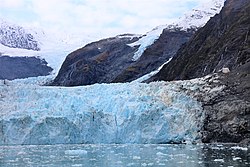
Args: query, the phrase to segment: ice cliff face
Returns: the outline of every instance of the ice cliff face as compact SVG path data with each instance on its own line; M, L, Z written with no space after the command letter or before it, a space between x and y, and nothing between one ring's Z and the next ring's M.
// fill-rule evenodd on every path
M12 48L19 48L24 49L33 50L37 51L40 50L40 46L37 40L32 33L25 29L23 27L8 23L5 21L1 19L0 20L0 44Z
M187 90L199 91L206 82L202 79L197 79L192 81L175 82L167 83L163 82L147 84L138 83L124 84L98 84L89 86L68 88L62 87L45 87L32 84L27 80L23 80L8 82L1 81L0 90L0 144L4 145L9 144L39 144L94 143L163 143L198 142L200 138L199 130L201 129L203 117L201 104L194 99L191 95L187 95ZM212 91L208 87L206 91Z

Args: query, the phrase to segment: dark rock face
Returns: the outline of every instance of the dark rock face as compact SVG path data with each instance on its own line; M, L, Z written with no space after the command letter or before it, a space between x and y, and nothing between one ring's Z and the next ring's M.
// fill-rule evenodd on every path
M240 142L249 141L246 143L250 143L250 61L235 70L227 74L221 74L220 77L221 84L225 86L223 93L219 94L215 97L207 101L202 101L203 103L204 110L206 113L206 118L204 123L203 136L203 142Z
M68 55L52 85L73 86L94 84L95 83L108 83L112 81L123 69L128 67L132 63L132 59L133 55L137 48L130 47L127 44L135 42L139 38L135 37L117 36L117 37L105 39L100 41L89 44L82 48Z
M159 38L150 46L146 49L140 58L140 59L133 63L127 68L125 69L117 76L113 82L129 82L134 80L150 72L155 70L175 55L180 46L189 40L196 30L197 29L190 29L187 31L183 31L176 29L171 29L165 28Z
M49 74L53 69L47 66L47 62L38 58L34 57L14 57L4 56L0 56L0 79L7 79L9 80L21 78L33 77L49 75Z
M171 62L164 66L162 70L153 78L150 80L164 80L168 81L178 79L190 79L204 76L213 72L217 72L224 67L226 67L232 70L249 61L250 57L250 49L249 51L250 43L249 34L250 28L249 1L245 0L235 1L237 0L228 0L225 5L220 14L211 19L204 27L200 29L188 43L180 49L175 57Z
M120 36L106 39L86 45L86 46L68 55L60 70L58 75L54 81L53 85L69 86L86 85L97 83L127 82L134 80L158 68L159 67L175 54L182 44L186 42L193 35L195 30L191 29L187 31L181 31L177 29L165 29L157 41L152 45L148 47L140 58L140 59L136 61L132 61L133 56L136 51L138 47L131 47L127 45L134 42L138 40L139 38L124 37Z
M250 9L250 1L246 0L227 0L220 14L211 19L206 25L197 32L191 40L178 51L177 56L173 58L171 62L164 66L162 70L155 76L149 80L165 80L167 81L179 79L189 79L203 76L211 73L220 71L224 67L230 68L230 72L226 74L220 73L220 84L224 86L222 93L208 100L204 100L204 97L199 99L202 102L206 116L202 133L203 135L203 142L240 142L249 143L250 135L250 39L249 35L250 27L250 17L249 13Z
M28 32L23 28L19 26L12 25L8 25L8 23L3 22L1 23L0 24L0 44L4 45L8 47L15 48L19 48L32 50L39 51L40 49L38 42L37 42L32 34Z

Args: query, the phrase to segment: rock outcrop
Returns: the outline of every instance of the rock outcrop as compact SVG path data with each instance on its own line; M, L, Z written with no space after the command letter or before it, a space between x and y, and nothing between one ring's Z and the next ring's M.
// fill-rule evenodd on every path
M194 33L197 29L180 30L182 29L174 28L165 28L159 38L151 45L145 49L145 50L141 56L138 60L132 63L117 76L115 78L112 82L129 82L141 77L146 74L150 73L158 68L164 63L174 56L182 44L186 43Z
M196 33L192 39L181 48L171 62L164 66L162 70L152 79L155 80L163 80L190 79L204 76L211 73L220 71L223 68L228 68L232 70L249 61L250 55L249 47L250 47L249 31L250 23L248 9L249 11L248 1L241 0L237 2L235 1L229 0L226 1L226 5L220 14L211 19L207 24Z
M133 61L133 57L139 46L131 47L130 44L138 40L140 38L126 35L106 39L86 45L86 46L68 55L60 70L58 75L54 81L53 85L69 86L86 85L97 83L127 82L138 78L156 69L173 56L183 43L187 42L188 40L193 34L195 30L191 29L187 31L169 29L165 29L158 40L153 45L149 46L137 61Z
M14 57L4 56L0 56L0 80L3 79L14 80L12 79L23 78L32 77L49 75L50 73L53 69L52 68L47 66L47 62L36 57Z
M61 68L58 74L53 83L53 85L71 86L86 85L97 83L110 83L123 69L128 67L133 61L132 60L133 55L137 48L128 46L128 44L132 43L139 39L139 36L130 35L126 34L126 35L117 36L112 38L105 39L95 42L89 44L82 48L75 51L68 55Z
M250 9L250 2L247 0L227 0L224 7L221 12L213 18L193 36L191 40L187 43L178 51L177 56L172 59L171 62L164 66L160 72L149 80L163 80L168 81L182 79L190 79L204 76L211 73L218 72L220 77L220 84L225 86L224 91L223 91L215 97L211 98L208 100L204 97L199 99L203 103L203 107L206 114L206 120L204 124L203 135L203 142L234 142L249 141L250 135L250 51L250 39L249 34L250 28L250 17L249 13ZM228 69L226 73L224 72L226 68Z
M159 26L139 38L131 40L128 35L123 36L123 38L112 38L106 39L87 45L81 49L69 54L62 66L60 71L52 85L70 86L85 85L97 83L129 82L138 79L144 75L156 70L173 57L181 46L190 39L194 32L205 24L210 18L220 11L224 3L224 0L211 0L204 5L194 9L181 18L175 23L168 25ZM100 61L95 59L103 59ZM78 70L80 69L86 69L84 70Z

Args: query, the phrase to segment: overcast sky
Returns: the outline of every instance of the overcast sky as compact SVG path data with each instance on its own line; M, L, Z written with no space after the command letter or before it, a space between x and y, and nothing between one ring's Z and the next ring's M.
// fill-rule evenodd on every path
M189 11L200 3L207 0L0 0L0 17L8 21L16 23L20 25L29 26L34 26L54 32L76 33L95 34L100 35L105 37L125 33L133 33L142 34L159 25L171 23L176 19L183 15L185 12Z

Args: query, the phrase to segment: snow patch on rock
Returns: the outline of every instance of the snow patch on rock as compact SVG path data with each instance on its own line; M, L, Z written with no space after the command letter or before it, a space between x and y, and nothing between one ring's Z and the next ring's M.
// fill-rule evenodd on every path
M205 25L209 19L215 15L216 14L218 14L224 5L225 0L209 0L209 1L197 7L190 12L189 12L175 22L171 24L167 25L163 25L156 27L156 28L149 32L139 40L131 44L128 45L132 47L137 46L139 46L138 50L134 54L134 55L132 59L133 61L137 61L141 56L148 46L152 45L160 36L162 33L164 29L169 29L170 31L174 31L179 30L186 31L191 28L197 29Z
M171 61L172 59L171 57L168 61L161 65L158 69L147 74L131 82L137 82L142 83L142 82L147 80L158 73L163 67L165 65Z
M134 55L132 59L133 61L137 61L141 56L148 46L152 45L155 41L156 40L158 39L164 28L165 30L166 26L167 25L161 25L163 26L159 26L155 28L137 41L131 44L127 44L132 47L137 46L139 46L138 50L134 53Z

